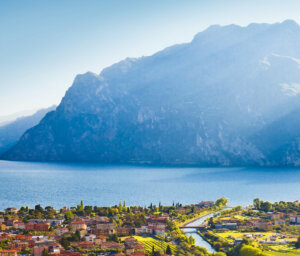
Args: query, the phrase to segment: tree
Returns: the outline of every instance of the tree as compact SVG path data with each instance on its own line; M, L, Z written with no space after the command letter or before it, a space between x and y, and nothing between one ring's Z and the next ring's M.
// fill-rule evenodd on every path
M213 217L210 217L208 223L211 229L212 228L214 227L214 222Z
M193 236L189 236L188 240L189 244L193 245L194 243L195 245L195 238Z
M300 236L295 244L296 249L299 249L300 247Z
M168 245L166 249L166 254L168 255L172 255L172 251L170 245Z
M60 243L64 249L68 249L69 245L70 247L70 242L64 237L63 237L60 242Z
M213 245L214 249L217 251L219 251L222 246L223 245L219 242L215 242Z
M84 209L84 205L82 199L79 205L77 205L77 209L75 209L79 212L83 213Z
M47 211L52 211L53 209L53 207L51 206L46 206L45 209Z
M257 210L260 209L260 202L259 198L255 198L253 201L253 204L254 206Z
M74 216L72 212L73 211L67 211L65 214L65 218L66 220L70 220L74 218Z
M120 241L119 237L115 234L113 234L109 236L109 240L119 243Z
M215 205L219 207L226 206L229 200L227 198L223 197L221 198L217 200L216 199Z
M261 201L260 206L261 210L266 211L264 212L268 212L272 210L272 204L270 202L266 201Z
M72 236L68 238L70 242L71 241L76 241L77 242L81 240L81 237L79 229L78 231L77 229L75 233L71 235Z
M35 206L35 211L39 212L43 212L43 209L40 204L36 205Z
M262 256L263 254L261 250L248 245L243 245L240 251L240 255L243 256Z
M42 256L48 256L48 250L45 248L42 253Z
M75 235L77 238L77 240L75 241L80 241L81 237L80 232L79 230L76 230Z

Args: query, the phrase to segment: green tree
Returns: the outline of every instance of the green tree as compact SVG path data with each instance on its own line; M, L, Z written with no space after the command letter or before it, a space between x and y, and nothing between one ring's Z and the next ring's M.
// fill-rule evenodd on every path
M300 248L300 236L295 244L295 246L298 250Z
M43 209L40 204L36 205L35 206L35 211L39 212L43 212Z
M266 212L268 212L272 210L272 204L270 202L266 201L262 201L260 204L260 209Z
M213 245L214 249L217 251L219 251L222 246L221 242L215 242Z
M48 256L48 250L44 249L42 253L42 256Z
M223 197L221 198L217 200L216 199L215 205L219 207L221 207L226 206L229 200L227 198Z
M65 214L65 219L68 220L72 220L74 217L73 213L71 212L73 211L67 211Z
M210 217L208 223L211 229L212 228L214 227L214 222L213 217Z
M60 241L60 243L64 249L68 249L70 245L70 243L64 236Z
M253 204L254 206L257 210L260 209L260 199L259 198L255 198L253 201Z
M188 240L189 244L193 245L194 243L195 245L195 238L193 236L189 236Z
M77 242L81 240L80 231L78 230L77 229L75 233L71 235L72 236L67 239L70 241L76 241Z
M120 241L119 237L115 234L113 234L109 236L109 240L119 243Z
M84 205L82 199L79 205L78 204L76 209L79 215L83 215L84 211Z
M80 241L81 239L80 231L78 230L77 229L75 233L76 239L76 241Z
M172 255L172 251L170 245L168 245L166 249L166 254L168 255Z
M240 251L240 256L262 256L263 254L261 250L248 245L244 245L244 247L243 245Z

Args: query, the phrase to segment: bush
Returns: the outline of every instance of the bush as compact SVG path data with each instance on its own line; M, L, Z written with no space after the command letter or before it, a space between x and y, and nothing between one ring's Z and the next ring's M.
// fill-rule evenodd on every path
M240 251L240 256L262 256L264 255L260 249L252 247L252 246L247 245L243 245Z

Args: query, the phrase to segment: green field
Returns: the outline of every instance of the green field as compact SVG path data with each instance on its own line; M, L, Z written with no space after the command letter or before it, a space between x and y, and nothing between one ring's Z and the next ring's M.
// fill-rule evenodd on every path
M296 249L295 250L294 245L290 244L286 245L274 245L268 246L270 250L264 252L269 255L280 256L300 256L300 249Z
M275 232L247 232L231 231L227 231L223 232L221 231L217 231L219 232L215 232L215 234L230 241L232 241L232 239L227 236L231 236L235 238L243 238L245 234L257 234L262 235L261 237L257 237L257 240L264 240L268 237L272 236L273 235L277 233ZM293 241L297 241L296 240L291 238L287 238L287 240ZM275 240L279 241L282 239L278 238Z
M265 250L264 253L271 256L300 256L300 249L295 249L293 243L289 244L281 245L267 245L268 250ZM243 238L243 235L246 234L246 233L235 231L228 231L224 232L220 232L214 233L217 235L229 241L229 242L234 240L233 239L227 237L230 235L234 237L235 238ZM265 238L271 236L276 233L274 232L254 232L252 233L258 234L262 234L263 236L258 238L253 242L254 246L258 246L260 245L258 241L262 239L267 239ZM289 239L287 240L294 241L295 241L295 239ZM252 232L247 232L247 233L251 233ZM276 239L279 240L281 239Z
M145 246L145 250L149 252L152 252L152 248L154 245L155 250L163 249L165 252L167 247L169 244L174 255L177 252L178 248L178 246L177 245L173 245L163 241L162 243L159 239L158 239L154 237L148 237L134 236L134 238L135 238Z
M290 249L292 250L280 251L264 251L264 253L268 254L266 255L275 256L300 256L300 251L299 249L295 250L297 249Z

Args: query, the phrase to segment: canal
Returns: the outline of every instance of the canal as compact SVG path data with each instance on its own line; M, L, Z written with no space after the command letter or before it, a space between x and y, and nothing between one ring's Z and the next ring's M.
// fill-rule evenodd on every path
M194 228L187 228L183 229L184 232L188 237L191 236L195 239L195 245L206 248L208 252L214 253L216 252L208 242L206 241L198 234L196 229ZM197 226L203 224L204 220L211 217L216 213L212 213L212 214L207 215L187 224L186 227L191 226Z

